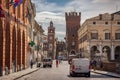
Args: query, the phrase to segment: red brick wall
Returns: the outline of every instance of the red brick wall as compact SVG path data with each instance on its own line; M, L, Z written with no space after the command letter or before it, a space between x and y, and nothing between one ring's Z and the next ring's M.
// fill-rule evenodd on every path
M12 68L12 62L15 60L17 66L17 64L21 66L23 64L25 68L26 64L27 45L28 42L27 41L26 26L23 26L29 22L27 22L27 17L25 17L26 13L26 8L27 10L25 0L23 1L22 5L19 6L15 8L11 7L10 6L9 11L10 17L8 14L8 9L6 7L6 3L7 5L10 0L2 0L1 3L3 9L6 13L5 12L6 16L5 18L0 18L0 64L3 70L5 70L5 66L7 66L9 69L10 71ZM21 25L19 21L18 22L14 20L15 18L15 16L17 20L22 20L20 21L25 23L23 23L24 25ZM23 9L24 7L24 11Z
M66 40L68 53L72 52L70 51L72 50L76 50L74 51L78 52L78 37L77 30L78 30L80 26L81 14L80 12L79 14L76 12L68 12L70 13L65 13L66 21ZM72 42L75 42L75 46L72 46Z

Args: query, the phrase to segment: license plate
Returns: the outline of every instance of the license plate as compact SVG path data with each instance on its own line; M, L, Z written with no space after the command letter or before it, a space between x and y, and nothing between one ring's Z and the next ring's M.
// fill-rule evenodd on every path
M81 68L76 68L76 70L81 70Z

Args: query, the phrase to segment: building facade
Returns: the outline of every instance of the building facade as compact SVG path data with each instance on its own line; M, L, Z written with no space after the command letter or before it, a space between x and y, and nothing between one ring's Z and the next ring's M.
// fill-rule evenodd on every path
M28 47L27 38L27 28L29 23L28 22L28 18L26 17L27 7L26 7L29 1L30 0L23 0L22 4L21 4L15 8L13 6L9 6L9 4L8 3L12 0L0 0L0 5L2 9L2 12L5 16L0 17L0 75L4 75L8 73L8 74L14 72L27 68L27 45ZM8 70L7 71L7 72L4 71Z
M43 34L44 30L43 30L41 25L39 25L35 20L35 24L33 28L33 40L35 44L33 47L34 49L34 55L33 53L34 57L33 55L33 61L38 62L39 60L40 62L43 55L42 44L43 46Z
M96 57L101 57L104 62L119 61L120 61L120 11L119 11L117 12L116 12L112 14L107 13L103 14L101 14L92 18L88 19L84 22L82 26L78 31L79 48L80 49L82 50L82 55L86 57L90 57L88 58L93 59ZM98 53L100 54L97 54Z
M67 55L68 56L66 52L66 43L63 41L57 41L56 44L56 60L60 55L63 59L67 59Z
M79 51L78 48L78 36L77 32L80 27L81 15L81 13L73 12L69 12L67 13L66 11L65 15L66 21L66 42L67 50L69 54L75 54Z
M28 51L27 58L27 65L30 66L30 62L32 59L33 63L35 61L34 56L34 45L29 45L34 43L34 28L36 24L35 23L35 19L34 19L36 15L36 13L35 4L30 1L32 0L28 0L27 3L26 9L27 8L26 16L25 16L28 20L27 34L27 39L29 46L28 44L27 51Z
M55 59L55 49L56 51L55 47L56 43L55 45L55 27L53 26L53 22L51 20L50 25L48 28L48 39L47 37L48 41L48 57L52 57L50 58Z

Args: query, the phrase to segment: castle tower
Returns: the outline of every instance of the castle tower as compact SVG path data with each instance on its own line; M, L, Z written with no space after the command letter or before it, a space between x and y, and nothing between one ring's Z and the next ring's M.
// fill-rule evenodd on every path
M79 13L75 12L67 12L65 13L66 23L66 40L67 48L69 55L72 54L76 54L78 51L78 36L77 32L80 27L81 15L80 11Z
M55 51L54 53L55 49L54 51L55 47L55 26L54 28L53 23L54 22L50 21L50 26L48 28L48 57L52 57L50 58L55 59Z

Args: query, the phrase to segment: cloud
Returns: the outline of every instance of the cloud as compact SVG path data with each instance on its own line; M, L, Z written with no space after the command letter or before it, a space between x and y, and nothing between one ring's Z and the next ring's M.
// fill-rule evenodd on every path
M45 34L47 34L47 29L49 25L49 22L52 20L54 24L54 26L56 29L56 36L60 37L60 39L64 39L65 33L66 29L65 31L66 26L65 21L65 12L75 11L80 12L81 12L81 23L83 23L86 19L97 16L97 15L105 13L112 13L116 11L116 5L119 5L120 1L120 0L68 0L68 2L67 2L62 6L58 5L59 3L52 2L52 3L46 1L48 0L31 0L35 3L37 12L36 15L35 19L36 19L38 23L42 25L44 30L45 30ZM120 6L118 6L118 10L120 10ZM61 33L62 32L64 33Z
M65 33L65 20L64 15L60 13L56 13L45 11L37 13L35 18L40 25L42 25L44 30L45 30L45 34L47 34L48 28L50 24L51 19L53 22L54 27L55 27L56 32L56 36L58 36L58 38L62 39L62 36L64 39Z
M120 0L92 0L92 3L116 3L120 1Z

